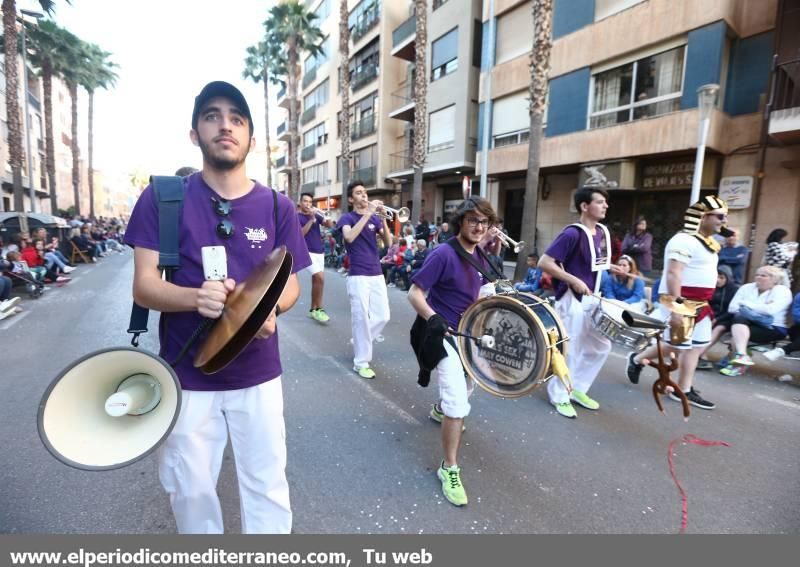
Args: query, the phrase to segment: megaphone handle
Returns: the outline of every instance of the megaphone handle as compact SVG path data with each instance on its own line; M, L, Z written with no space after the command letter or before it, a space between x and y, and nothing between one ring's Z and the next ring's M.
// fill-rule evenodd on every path
M181 350L174 361L169 364L173 367L176 367L191 347L202 334L209 329L212 324L216 321L215 319L203 318L202 322L198 326Z

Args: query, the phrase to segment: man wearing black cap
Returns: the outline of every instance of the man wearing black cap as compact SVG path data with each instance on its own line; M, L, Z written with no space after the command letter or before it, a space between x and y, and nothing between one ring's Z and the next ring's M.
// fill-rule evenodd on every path
M252 117L248 106L240 91L228 83L218 81L207 84L195 99L190 135L192 142L202 150L203 169L184 178L184 199L180 217L180 266L170 282L162 280L159 268L159 231L158 204L151 186L142 193L131 216L124 240L135 248L134 299L139 305L163 313L160 326L161 357L173 361L204 318L218 319L237 281L243 281L276 246L285 245L293 258L294 273L311 264L291 200L247 178L244 161L254 141ZM159 477L169 495L179 533L223 533L222 513L216 489L224 449L229 435L237 465L243 533L290 533L292 518L285 470L286 462L285 430L276 314L291 308L299 294L299 283L293 272L274 312L265 322L254 341L222 371L206 376L193 366L196 345L174 366L183 390L180 416L159 454ZM220 246L226 250L228 280L204 281L201 247Z

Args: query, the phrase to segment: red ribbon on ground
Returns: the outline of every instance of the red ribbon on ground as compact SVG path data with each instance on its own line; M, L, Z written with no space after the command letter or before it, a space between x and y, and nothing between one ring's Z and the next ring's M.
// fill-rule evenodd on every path
M682 501L682 514L681 527L679 533L684 533L688 525L688 499L685 491L679 481L676 475L672 458L673 456L673 448L676 443L681 442L697 445L705 447L718 446L730 447L729 443L722 441L711 441L699 438L692 434L687 434L681 438L672 440L669 445L668 450L668 462L671 475L681 495Z

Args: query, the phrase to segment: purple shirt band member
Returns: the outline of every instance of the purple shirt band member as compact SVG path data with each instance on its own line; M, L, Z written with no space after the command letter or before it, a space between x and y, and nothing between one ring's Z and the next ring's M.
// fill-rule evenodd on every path
M568 227L560 233L546 250L546 254L561 264L564 270L583 281L591 290L595 289L595 283L599 273L592 270L592 257L587 238L582 230L576 227ZM604 235L599 228L593 236L593 240L597 258L602 255L601 247ZM555 285L556 299L560 299L567 291L569 287L566 282L559 280L554 280ZM576 299L581 300L581 296L575 294ZM573 254L573 250L578 250L578 254Z
M441 245L431 251L420 270L412 277L412 283L428 293L427 300L432 309L446 319L451 328L456 329L464 312L475 300L482 285L488 283L482 274L460 257L451 245ZM490 268L476 248L472 254L473 259L488 272Z
M369 276L382 275L376 237L383 227L383 222L378 215L373 214L359 235L351 242L345 242L350 261L349 276ZM337 223L337 230L345 226L355 226L363 216L353 211L342 216Z
M321 230L324 226L324 221L320 216L313 213L311 215L307 215L301 212L297 213L299 226L303 227L305 225L314 217L315 223L305 236L305 242L309 253L313 253L320 254L324 253L324 249L322 241Z
M201 248L205 246L224 246L227 252L228 276L238 282L243 282L256 265L262 262L278 242L285 244L293 259L293 274L311 264L303 241L293 203L283 195L278 195L278 226L274 226L273 191L257 183L248 194L230 201L231 213L226 217L235 226L233 236L222 240L215 229L220 220L213 206L213 199L221 199L205 182L199 172L185 179L185 194L181 216L180 243L181 268L175 272L173 282L177 286L198 287L204 282ZM245 388L271 380L282 373L279 356L278 331L265 340L254 340L225 370L208 376L193 366L192 361L202 342L194 344L175 369L185 390L219 391ZM141 195L132 213L125 236L125 242L132 246L158 250L158 203L152 190L149 186ZM173 361L203 319L196 310L163 314L169 332L161 323L162 358Z

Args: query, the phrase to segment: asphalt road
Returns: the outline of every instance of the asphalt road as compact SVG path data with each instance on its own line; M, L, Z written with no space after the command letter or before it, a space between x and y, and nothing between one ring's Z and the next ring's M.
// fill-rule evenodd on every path
M648 392L656 373L646 369L640 386L631 386L624 376L623 352L615 348L590 393L602 406L595 413L578 408L578 420L558 417L541 392L512 402L476 391L460 455L470 504L461 510L444 501L434 472L441 455L439 429L427 416L438 389L416 386L416 364L407 339L414 314L401 290L389 289L392 316L383 343L376 345L376 380L366 382L353 373L345 279L331 270L326 273L326 306L332 321L322 326L306 316L310 295L308 275L301 274L303 292L297 308L280 317L291 491L296 533L677 533L681 524L681 497L670 473L666 452L670 443L688 434L729 443L730 447L705 447L675 443L674 468L688 496L688 533L800 533L800 463L797 440L800 436L800 389L757 376L729 378L710 372L699 373L696 386L718 406L714 411L694 410L690 420L684 423L677 404L666 399L667 415L659 414ZM81 266L70 284L47 292L41 300L24 300L25 313L0 322L0 434L4 440L0 470L0 533L174 533L175 525L152 456L121 470L94 473L74 470L53 459L42 446L36 430L37 406L44 390L60 369L91 350L127 344L132 254L110 256L94 266ZM239 510L233 458L226 455L219 485L228 532L239 532ZM141 342L144 348L157 351L153 331Z

